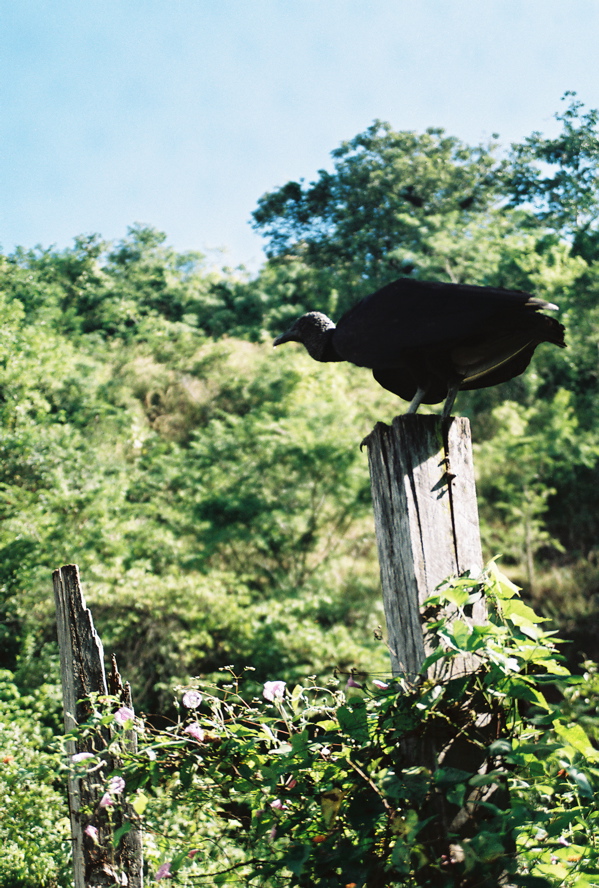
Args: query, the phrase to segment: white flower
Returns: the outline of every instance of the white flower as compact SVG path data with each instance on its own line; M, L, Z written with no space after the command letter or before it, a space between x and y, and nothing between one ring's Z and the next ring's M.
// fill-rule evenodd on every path
M74 754L71 758L72 762L77 763L94 757L93 753L87 752L81 752Z
M198 691L194 690L189 690L184 693L182 698L182 702L185 707L191 709L195 709L199 707L202 701L202 695Z
M122 792L125 788L125 783L124 779L120 776L113 776L109 781L108 785L108 789L109 793L114 794L118 794Z
M122 706L115 712L114 717L115 720L118 724L123 725L129 721L133 721L135 717L134 711L130 707Z
M282 699L285 692L286 683L280 679L275 681L268 681L264 683L263 690L263 695L265 699L273 702L277 699Z

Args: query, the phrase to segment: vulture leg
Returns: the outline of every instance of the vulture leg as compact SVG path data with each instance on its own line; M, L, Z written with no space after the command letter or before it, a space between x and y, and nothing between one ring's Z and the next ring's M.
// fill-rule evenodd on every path
M451 413L460 385L459 383L455 383L449 387L448 393L445 401L442 413L442 420L448 419Z
M406 412L408 414L416 413L422 401L426 394L426 389L419 387L416 392Z

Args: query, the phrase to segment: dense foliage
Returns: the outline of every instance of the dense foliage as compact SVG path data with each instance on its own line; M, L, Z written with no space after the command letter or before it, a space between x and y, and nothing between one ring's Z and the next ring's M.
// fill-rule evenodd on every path
M203 686L183 692L179 719L169 729L153 735L132 717L123 727L139 731L141 745L137 754L123 753L122 731L118 729L112 745L122 765L104 779L115 805L130 802L130 827L142 825L150 836L150 868L158 878L177 875L178 883L335 888L342 886L473 886L493 888L509 877L509 884L541 888L594 885L599 875L596 795L599 753L571 711L581 687L590 686L567 671L540 619L519 597L516 588L492 566L485 578L462 578L438 590L428 601L427 637L431 652L418 679L349 681L343 690L336 682L322 688L312 681L287 689L281 680L266 681L261 700L245 698L242 679L231 672L219 686ZM484 591L490 618L485 626L470 626L466 613ZM97 843L110 853L110 828L93 811L88 814ZM99 708L79 734L80 740L114 718ZM476 669L468 674L458 665L461 658L476 656ZM552 703L558 685L569 704ZM170 827L165 828L165 810L171 807ZM84 766L96 768L94 756Z
M64 782L58 778L61 762L56 749L51 750L51 739L58 725L48 723L48 715L56 706L51 687L42 686L30 694L22 694L6 670L0 670L0 848L0 887L7 888L50 888L57 885L70 886L72 879L69 856L70 826Z
M358 445L376 420L389 420L404 407L357 367L315 364L299 349L271 350L272 337L304 310L321 309L335 318L361 295L400 275L523 288L556 303L567 330L567 350L540 347L527 374L503 386L460 395L456 408L472 419L484 545L488 556L502 553L504 568L573 643L564 650L574 668L585 655L599 660L598 471L599 211L597 114L567 95L555 139L536 133L506 152L497 142L471 147L435 128L421 134L400 132L379 121L333 152L333 165L312 183L290 183L260 199L254 223L268 237L268 259L257 275L210 267L200 254L175 252L160 232L137 225L117 244L80 236L69 249L24 248L0 257L0 633L0 665L15 692L0 720L9 726L13 710L38 723L38 710L18 700L44 691L46 730L56 726L58 673L50 574L61 563L78 562L98 630L133 686L137 708L164 718L172 714L172 688L196 676L215 681L228 664L246 675L243 692L251 696L273 675L294 687L313 675L385 672L389 664L378 638L382 622L366 460ZM31 743L44 748L46 734L30 730ZM39 775L40 786L54 805L54 788Z

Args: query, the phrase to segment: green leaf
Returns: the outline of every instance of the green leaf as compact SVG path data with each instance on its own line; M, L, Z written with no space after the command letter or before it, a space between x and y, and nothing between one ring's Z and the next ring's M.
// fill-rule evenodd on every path
M509 579L497 566L495 562L491 562L488 569L489 574L495 585L494 590L499 597L504 601L511 598L516 595L519 595L520 591L519 587L512 583Z
M425 675L428 671L430 667L443 658L446 654L445 650L443 646L439 645L433 652L426 657L421 666L420 670L421 674Z
M489 748L489 753L493 756L507 756L513 753L513 748L510 740L506 738L499 738L492 743Z
M502 690L506 693L507 696L512 697L536 704L544 709L549 710L551 709L544 696L536 687L533 682L522 676L512 675L505 682L502 686Z
M294 713L297 713L301 705L304 688L300 684L296 684L291 694L291 702Z
M337 713L341 729L353 739L361 745L367 743L369 739L369 735L366 708L363 700L359 699L352 699L346 704L339 707Z
M560 738L591 761L597 761L599 758L599 753L592 744L583 728L580 724L574 724L564 725L562 722L556 721L553 726L556 733Z
M453 585L442 589L441 594L449 603L453 604L457 607L464 607L468 602L470 597L472 585L470 581L466 584L462 585Z
M576 768L569 765L566 769L568 774L575 782L581 795L586 798L592 799L594 795L592 787L587 777L583 772Z
M471 629L463 620L455 620L451 627L451 636L453 639L456 646L459 650L466 651L469 649L469 644L471 636Z
M461 783L466 783L472 776L471 772L456 768L438 768L434 774L434 782L439 786L460 784Z
M178 872L182 867L185 864L189 863L189 852L187 848L172 856L171 861L171 866L170 870L173 874Z
M193 780L193 776L197 766L195 760L186 759L182 763L179 774L181 785L184 789L188 789L191 785Z
M463 783L457 783L445 793L445 797L450 804L454 804L462 807L466 790L466 785Z
M138 792L135 797L131 803L131 806L137 815L142 816L149 802L149 797L142 792Z
M128 833L133 829L133 825L130 821L125 821L121 826L114 831L113 837L112 841L115 848L117 847L122 837Z
M291 735L290 744L294 754L299 755L303 754L308 748L310 740L308 732L306 729Z
M394 844L391 856L391 862L398 873L405 875L410 872L410 849L402 839L398 838Z
M518 598L512 598L501 602L501 610L504 616L516 625L522 628L526 626L537 624L546 621L546 619L537 615L534 610L523 602Z
M301 876L304 866L310 855L311 846L304 844L293 844L282 858L282 862L295 876Z

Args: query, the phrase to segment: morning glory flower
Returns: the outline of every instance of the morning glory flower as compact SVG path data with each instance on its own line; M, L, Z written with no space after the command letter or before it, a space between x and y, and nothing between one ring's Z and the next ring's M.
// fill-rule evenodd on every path
M120 776L116 776L109 779L108 787L109 793L118 794L122 792L125 788L125 783L124 779Z
M156 873L155 878L156 881L160 880L164 878L168 878L171 877L171 866L170 862L165 862L167 863L162 864Z
M183 733L188 734L199 742L203 742L205 735L204 731L197 722L193 722L187 726L183 729Z
M122 706L115 712L114 717L115 720L118 724L123 725L129 721L133 721L135 717L134 711L130 707Z
M277 680L275 681L268 681L264 683L263 690L263 695L265 699L273 702L277 699L281 700L284 695L286 684L283 680Z
M189 690L184 693L182 698L182 702L185 707L191 709L195 709L199 707L202 701L202 695L198 691L194 690Z
M98 829L89 823L84 830L85 834L92 838L93 841L97 843L99 838Z
M72 762L77 763L85 760L90 758L94 758L94 754L89 752L80 752L75 754L71 758Z

